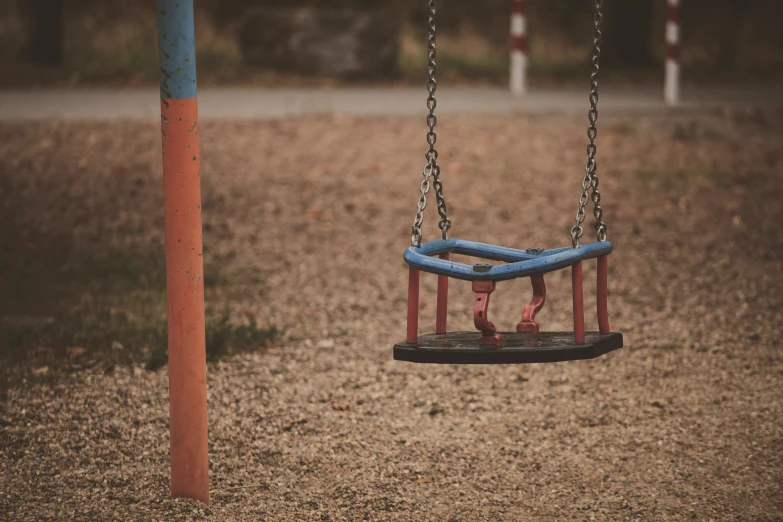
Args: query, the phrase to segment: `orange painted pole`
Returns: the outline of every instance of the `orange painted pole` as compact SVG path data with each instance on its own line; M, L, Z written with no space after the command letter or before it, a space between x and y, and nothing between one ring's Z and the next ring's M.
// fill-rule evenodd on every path
M168 355L170 414L171 495L209 503L208 471L205 328L200 171L193 6L192 0L158 0L158 38L160 73L161 111L168 314Z

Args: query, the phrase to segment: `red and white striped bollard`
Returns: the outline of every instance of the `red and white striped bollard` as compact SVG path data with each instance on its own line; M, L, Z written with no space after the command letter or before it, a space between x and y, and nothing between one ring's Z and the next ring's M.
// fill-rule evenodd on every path
M675 105L679 102L680 64L680 40L679 29L680 23L679 0L667 0L666 44L666 59L665 68L664 99L667 105Z
M510 60L510 90L513 95L524 95L526 91L526 73L527 51L525 10L525 0L513 0L512 4L511 27L511 40L512 44Z

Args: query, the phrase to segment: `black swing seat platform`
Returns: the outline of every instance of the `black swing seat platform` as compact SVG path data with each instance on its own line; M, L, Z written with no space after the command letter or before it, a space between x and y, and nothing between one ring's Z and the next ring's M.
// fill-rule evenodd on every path
M572 332L550 332L528 333L502 332L502 344L499 348L479 346L480 332L454 332L419 336L416 343L401 342L394 346L393 354L395 360L419 363L454 364L504 364L545 363L577 360L592 359L623 347L623 337L621 333L601 334L597 332L585 332L585 343L575 343Z

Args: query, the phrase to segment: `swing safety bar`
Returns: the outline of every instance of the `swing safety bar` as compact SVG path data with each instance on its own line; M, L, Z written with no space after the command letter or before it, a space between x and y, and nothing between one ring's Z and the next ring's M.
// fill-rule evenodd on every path
M408 265L418 270L458 279L474 281L479 280L499 281L544 274L573 265L583 260L610 254L614 248L608 240L581 245L576 248L568 247L547 250L541 249L533 249L521 250L459 239L448 239L427 242L418 247L408 247L403 256ZM501 265L478 264L470 265L454 262L447 259L432 257L453 253L509 263Z

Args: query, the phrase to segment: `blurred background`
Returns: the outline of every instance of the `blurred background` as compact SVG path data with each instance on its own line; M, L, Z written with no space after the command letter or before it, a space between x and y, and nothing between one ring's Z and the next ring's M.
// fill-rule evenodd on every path
M197 0L198 81L203 85L260 85L396 82L403 84L421 81L425 60L426 3L421 1L341 0ZM0 85L7 87L86 85L151 85L157 83L156 20L153 2L145 0L0 0ZM779 0L687 0L681 4L682 63L689 81L736 79L765 80L780 77L783 61L783 2ZM441 76L466 82L505 83L508 72L510 0L450 0L439 8L439 63ZM533 84L582 79L591 36L591 2L572 0L528 1L527 18L530 76ZM664 1L606 2L604 57L602 64L618 78L636 82L652 81L662 76L666 6Z
M195 0L200 146L209 401L213 520L778 520L783 509L783 278L783 0L681 0L682 104L664 104L666 0L606 0L597 147L603 210L615 251L609 265L611 329L624 333L627 347L605 358L571 364L486 367L416 367L391 360L391 346L405 336L407 269L401 255L409 242L424 161L427 0ZM168 500L167 314L158 51L155 0L0 0L0 520L124 520L193 519L192 506ZM591 0L530 0L526 3L529 92L523 97L509 94L511 0L443 0L438 2L438 149L453 236L520 248L568 246L584 173L592 25ZM547 305L538 317L545 332L572 329L571 274L560 271L547 276ZM531 293L528 280L498 284L491 318L501 329L513 328ZM454 281L449 290L449 329L472 331L473 291ZM421 284L421 332L434 327L437 278L424 275ZM594 277L584 275L587 330L595 330ZM432 198L424 222L426 241L439 236ZM592 241L592 208L583 240Z
M155 1L146 0L0 0L0 191L5 195L0 211L0 356L29 364L56 367L64 360L147 361L152 368L166 364L165 310L157 88L158 75ZM270 270L287 246L275 245L263 263L255 240L276 242L269 229L256 224L237 248L225 234L245 227L234 208L243 200L248 215L269 219L288 235L299 234L301 224L337 227L325 215L347 180L372 172L385 199L393 194L391 182L403 179L394 215L385 218L404 239L409 225L407 198L415 191L422 142L427 4L422 0L196 0L196 40L203 127L205 216L206 269L210 358L238 348L256 348L308 314L306 303L289 315L280 311L280 299L258 302ZM749 120L769 147L778 148L780 117L768 107L779 107L783 60L783 0L688 0L681 3L681 62L685 81L693 88L687 103L716 118L697 122L687 111L660 113L667 11L665 0L606 1L601 77L610 90L626 85L626 107L620 111L613 91L602 100L602 109L624 122L614 128L620 137L635 129L642 150L654 135L681 148L661 147L651 164L638 159L624 169L632 185L660 179L687 179L695 191L700 179L725 180L734 174L713 158L719 129L727 125L738 151L745 132L733 123ZM526 1L528 74L532 97L508 97L511 0L445 0L438 10L438 79L441 86L474 85L464 100L443 98L467 118L438 122L439 143L472 126L469 111L504 115L470 139L471 147L452 147L444 156L444 172L458 180L463 172L481 172L499 179L547 176L558 194L574 180L548 176L582 162L585 102L592 33L592 2L573 0ZM381 139L371 118L347 123L339 118L360 114L393 118L405 132ZM548 139L534 124L538 103L543 111L566 111L568 116L552 124ZM536 147L551 153L560 146L561 132L571 136L570 157L553 166ZM302 188L285 191L294 176L326 184L313 195ZM351 152L345 145L354 140L354 129L377 146ZM231 127L252 108L262 121L238 130ZM262 156L252 145L262 134L279 143ZM355 224L363 204L357 199L340 210ZM735 99L716 117L725 100L710 94L729 85ZM491 150L504 165L489 175L482 163ZM304 129L323 117L324 136L305 138ZM779 155L772 152L759 168L777 173ZM288 134L275 130L279 116L294 116ZM291 94L304 85L299 101L286 101L269 93ZM395 146L400 152L384 164L376 155ZM610 162L635 154L615 145ZM772 86L776 96L755 96L757 85ZM659 123L635 118L638 110L650 110ZM516 136L513 151L496 146L510 135ZM303 337L337 336L330 326ZM233 110L234 86L248 87ZM350 158L327 157L335 143ZM697 143L707 151L697 162L690 156ZM750 167L741 162L736 175L750 175ZM563 198L563 215L570 215L570 199ZM374 205L363 219L386 210ZM560 88L565 97L542 98ZM344 102L322 95L342 92ZM523 141L537 151L522 153ZM495 226L510 221L506 211ZM79 121L98 117L101 125Z

